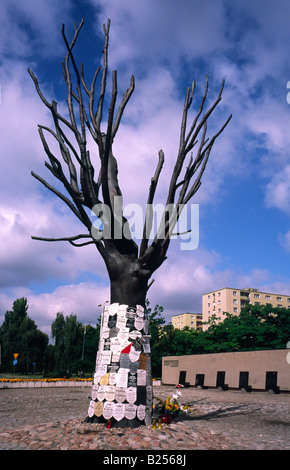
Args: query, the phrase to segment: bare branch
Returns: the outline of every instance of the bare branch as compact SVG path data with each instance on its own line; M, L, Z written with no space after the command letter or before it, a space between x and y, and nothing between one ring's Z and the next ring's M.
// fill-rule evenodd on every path
M117 131L125 108L134 90L135 86L135 80L133 75L131 78L130 86L126 91L123 96L122 100L120 104L112 130L112 140L113 140L115 136Z
M159 156L158 163L154 175L151 179L151 183L147 202L146 213L143 231L143 236L140 249L140 258L144 255L146 248L147 250L149 236L152 228L153 215L152 210L152 206L159 178L164 162L164 154L162 150L159 150Z
M63 38L67 48L68 52L65 58L64 71L64 75L65 79L68 89L68 105L71 121L74 128L76 137L80 145L81 142L85 142L86 138L84 120L85 122L84 113L84 109L82 97L81 86L81 80L79 72L77 67L75 61L72 51L76 41L79 33L83 25L84 21L83 18L78 28L75 27L75 33L70 45L69 45L65 35L64 24L62 26L62 32ZM81 136L78 130L75 119L72 96L73 98L72 85L69 68L69 58L70 56L77 79L77 89L78 95L79 111L81 126Z
M85 224L87 227L87 221L85 221L80 213L76 208L72 202L65 196L62 193L52 186L41 177L34 172L32 170L31 175L39 181L48 189L52 192L67 204L68 206L81 222ZM90 228L90 224L88 228Z
M195 82L193 82L191 90L187 88L185 99L181 125L179 149L175 165L173 170L168 192L167 203L167 207L175 202L176 189L181 188L173 213L170 215L166 208L163 214L162 221L151 246L147 247L146 240L142 240L140 255L140 262L150 264L156 269L161 265L166 258L166 254L174 227L179 219L181 212L183 208L197 191L201 184L201 178L205 170L209 157L212 148L216 139L221 133L230 121L231 115L221 128L210 140L206 138L207 128L207 121L221 99L224 83L223 81L217 98L213 104L203 116L199 123L197 124L199 118L203 110L208 91L208 79L207 75L204 94L201 100L199 109L193 121L189 131L185 138L188 112L191 105L195 87ZM186 170L184 178L181 182L177 183L178 178L184 165L185 159L187 155L198 142L197 138L203 127L203 132L199 144L194 161L192 155ZM198 175L188 192L189 185L194 175L199 170ZM163 238L160 234L164 234Z
M56 116L56 118L63 122L70 130L74 132L74 129L71 123L58 113L54 108L54 107L53 103L55 103L55 102L49 103L45 98L40 89L39 84L37 79L30 68L28 68L28 72L30 75L35 85L36 90L38 94L42 101L45 105L52 113L52 114Z
M42 241L52 242L63 241L67 241L72 245L76 247L80 247L91 244L96 244L96 241L94 240L89 241L84 243L78 244L74 243L75 240L78 240L84 238L92 238L91 235L81 234L78 235L70 237L52 238L39 237L35 236L31 236L32 239Z
M100 126L102 117L103 105L105 95L106 85L107 72L108 66L108 47L109 39L110 19L108 19L107 24L107 28L104 24L103 27L105 35L105 41L103 53L104 54L103 67L103 71L101 83L101 87L98 104L98 107L96 115L96 124L98 129L100 130Z

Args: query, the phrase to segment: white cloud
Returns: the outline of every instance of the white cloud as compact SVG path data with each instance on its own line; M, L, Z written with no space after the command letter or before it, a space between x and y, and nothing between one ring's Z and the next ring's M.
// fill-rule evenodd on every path
M201 0L189 3L185 0L178 1L178 9L174 0L169 0L156 2L140 0L138 2L131 0L122 3L109 0L91 0L91 4L97 8L98 27L100 31L102 25L109 17L112 21L110 59L114 67L126 64L129 70L133 67L143 73L147 69L154 68L163 61L177 67L180 63L180 59L185 57L190 58L205 54L213 53L219 47L226 45L226 39L224 35L225 17L224 7L222 1L208 4Z
M280 209L290 215L290 165L286 165L286 167L281 171L275 174L274 175L270 183L268 183L266 190L266 202L269 207L274 207Z
M88 283L71 284L60 286L50 293L44 293L36 295L26 288L21 288L15 289L9 293L0 293L0 324L4 319L4 312L12 309L13 301L17 298L26 297L28 301L28 314L36 323L39 329L50 335L50 331L51 323L55 320L57 312L61 312L66 316L73 314L77 316L78 321L85 323L91 322L95 326L97 319L100 316L101 308L97 306L109 299L109 288L101 284Z
M279 234L278 239L281 245L286 251L290 253L290 230L283 234Z
M71 7L71 2L68 0L51 0L48 2L44 0L25 0L21 1L15 0L3 0L0 5L0 53L2 57L17 57L18 59L33 56L33 51L46 57L56 55L60 50L60 45L62 41L60 32L62 21L64 23L70 19ZM60 17L60 7L62 17Z

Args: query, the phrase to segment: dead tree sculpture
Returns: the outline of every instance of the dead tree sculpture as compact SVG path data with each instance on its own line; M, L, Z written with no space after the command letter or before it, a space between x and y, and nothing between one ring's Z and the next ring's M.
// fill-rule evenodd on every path
M77 66L73 52L74 47L83 24L83 19L79 26L75 26L74 37L69 44L63 25L62 34L67 50L62 66L67 92L68 118L60 114L56 101L49 102L44 96L32 71L28 69L39 96L44 104L51 112L55 130L42 125L38 126L39 133L48 161L44 164L61 183L68 194L64 194L32 171L33 176L65 203L86 228L86 233L60 238L31 237L36 240L53 241L67 241L74 246L81 247L90 244L95 245L105 263L109 275L111 296L109 305L103 312L101 337L97 360L91 401L89 409L89 420L110 421L119 426L137 426L150 420L152 404L152 381L150 369L150 346L148 342L148 322L144 310L147 291L152 282L150 278L165 260L173 228L180 216L183 207L190 201L201 185L201 178L204 172L215 141L230 121L231 115L214 136L207 139L207 121L221 100L224 85L223 81L217 98L203 115L203 111L208 91L208 78L206 78L205 90L197 113L191 123L187 126L188 114L193 101L195 82L187 89L182 116L179 147L168 190L166 206L174 207L173 214L165 210L162 224L151 243L149 235L152 227L151 209L164 160L164 154L160 149L156 170L151 180L142 240L139 247L130 235L130 229L120 207L122 195L118 182L118 172L117 161L113 154L113 142L116 136L124 110L134 90L134 76L117 109L117 71L112 71L112 88L107 120L106 133L101 130L105 108L105 95L107 87L108 63L108 51L110 19L104 27L103 67L97 68L90 86L86 83L83 65ZM89 132L97 146L100 159L100 167L98 173L91 161L87 143L87 132ZM62 161L54 155L47 141L46 133L51 134L58 144ZM103 223L102 231L95 228L87 210L93 211ZM96 101L96 88L99 81L99 93Z

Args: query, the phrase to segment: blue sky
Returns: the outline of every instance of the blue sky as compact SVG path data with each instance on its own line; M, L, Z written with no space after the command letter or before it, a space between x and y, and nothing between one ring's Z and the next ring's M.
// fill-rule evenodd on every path
M226 82L222 100L212 119L210 130L222 124L231 112L234 118L216 142L200 190L191 202L199 204L200 216L199 247L192 251L181 251L178 241L171 244L166 263L154 275L155 282L149 292L150 303L164 305L167 322L173 314L201 311L201 297L203 293L224 287L255 287L266 291L290 294L290 131L290 106L287 102L287 84L290 79L290 34L289 29L290 3L285 0L204 1L142 0L88 0L84 1L54 0L2 0L0 7L0 77L1 93L0 116L1 125L0 220L1 243L0 250L0 324L16 297L28 297L29 313L43 331L50 333L50 325L59 310L68 315L74 312L82 322L94 322L100 311L97 305L109 299L108 279L102 259L92 247L76 249L65 243L48 244L31 240L31 235L56 237L81 233L82 227L57 198L51 196L30 174L31 169L53 183L44 165L45 155L38 137L37 124L50 125L50 116L37 95L26 67L32 68L48 100L55 99L65 113L66 90L62 79L61 62L66 51L61 36L61 24L65 24L68 37L73 33L74 22L85 21L76 50L77 63L83 62L89 82L101 58L103 43L102 24L111 19L109 62L110 70L117 69L120 94L128 87L131 74L135 75L136 89L128 105L115 142L114 151L119 163L119 178L125 201L144 204L157 159L158 151L162 148L166 156L156 202L164 202L164 196L177 151L184 96L193 79L197 81L197 102L203 91L205 75L209 75L209 105L215 97L223 78Z

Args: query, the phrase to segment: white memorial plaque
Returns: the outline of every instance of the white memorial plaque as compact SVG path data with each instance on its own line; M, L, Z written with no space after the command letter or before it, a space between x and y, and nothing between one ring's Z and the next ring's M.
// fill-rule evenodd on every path
M100 384L99 383L100 377L101 377L99 373L95 373L94 375L94 379L93 381L94 385Z
M120 357L121 353L119 350L114 351L113 349L112 354L112 362L118 362L120 361Z
M141 330L143 329L144 325L144 323L143 318L137 316L135 319L134 324L135 328L140 331Z
M128 305L122 304L120 304L118 308L118 314L122 314L122 316L124 311L124 315L126 314L128 307Z
M110 305L109 306L109 315L112 316L116 314L118 310L119 304L120 303L114 303Z
M140 355L140 351L136 351L132 346L129 354L129 359L133 362L139 361L138 360Z
M97 359L98 361L101 354L102 350L103 351L105 340L101 338L99 342L99 344L98 357Z
M91 395L91 397L93 401L97 399L97 390L92 390Z
M106 339L109 338L110 329L107 327L103 327L101 331L101 337L102 339Z
M129 370L127 369L120 368L117 374L117 378L116 385L119 387L127 387L128 380L128 376Z
M131 420L135 418L136 416L137 406L133 404L125 404L125 418L128 418L126 419Z
M92 400L91 399L89 406L88 412L88 416L91 417L94 415L94 410L95 402Z
M121 343L118 337L112 337L111 340L111 350L112 352L117 351L121 351Z
M109 350L104 350L102 353L101 358L101 362L103 365L106 364L110 364L111 358L111 354L113 353Z
M144 317L144 308L142 306L138 305L137 304L136 309L137 316L142 317Z
M103 319L102 328L107 328L108 326L108 324L109 312L107 311L103 313Z
M126 399L126 388L124 387L116 387L115 390L115 400L119 403L121 403L125 401Z
M142 336L141 332L137 330L131 330L133 331L129 332L129 338L135 340L137 338L141 338Z
M126 320L125 316L120 316L118 312L116 327L121 329L126 328L127 318Z
M108 401L104 403L103 410L103 417L108 420L109 418L110 420L113 416L114 410L114 404L111 402Z
M103 364L98 364L96 371L97 374L101 376L105 375L107 372L107 365Z
M139 420L143 421L145 418L146 406L144 405L139 405L137 408L137 416Z
M129 403L134 404L137 398L137 387L129 387L127 388L126 389L126 399L128 402Z
M147 373L146 375L146 370L138 369L137 372L137 386L145 386L146 384L146 379Z
M129 333L129 328L123 328L119 330L118 337L119 340L122 344L127 343L128 343Z
M99 401L103 401L105 397L106 387L105 385L100 385L97 393L97 397Z
M110 402L114 401L115 397L115 387L113 386L107 385L106 387L105 396L105 400L109 401Z
M116 421L119 421L124 418L125 414L125 405L120 403L115 403L114 405L113 416Z
M117 380L117 373L113 372L112 371L109 375L109 385L115 385Z
M118 337L113 337L110 339L111 343L111 347L116 345L120 346L120 341Z

